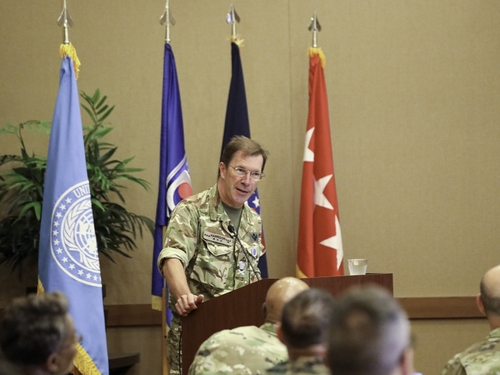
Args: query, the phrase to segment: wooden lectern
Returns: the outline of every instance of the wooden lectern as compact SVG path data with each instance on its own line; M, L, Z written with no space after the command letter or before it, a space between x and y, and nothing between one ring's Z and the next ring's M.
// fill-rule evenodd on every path
M254 325L259 326L265 323L262 308L268 288L278 279L263 279L249 285L213 299L204 303L182 320L182 368L183 374L188 374L188 370L200 345L214 333L226 329L230 329L241 326ZM310 286L324 289L330 292L334 297L338 297L341 293L352 286L358 286L362 284L377 284L393 293L393 279L392 274L366 274L368 275L307 278L302 280Z

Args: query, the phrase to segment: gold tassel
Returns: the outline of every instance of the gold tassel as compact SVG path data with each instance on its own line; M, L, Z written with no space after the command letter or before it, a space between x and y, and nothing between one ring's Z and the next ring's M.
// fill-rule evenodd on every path
M231 36L230 41L238 45L239 48L243 47L243 45L244 39L241 39L239 35L235 35L237 36Z
M37 291L37 295L40 295L45 293L44 288L40 279L38 277Z
M162 311L162 297L158 296L152 296L152 308L153 310Z
M322 68L324 68L326 63L326 59L323 52L321 48L318 48L310 47L308 51L309 57L313 57L314 55L318 55L321 62Z
M81 374L90 375L99 375L101 374L97 367L90 357L84 348L78 342L77 347L77 354L73 362L74 366L79 370Z
M298 265L296 265L296 277L301 278L307 278L307 277L300 269Z
M101 375L101 373L89 355L86 351L81 345L80 343L77 343L77 354L74 359L73 364L78 370L80 374L91 375ZM39 278L38 279L37 294L41 294L45 293L43 286Z
M76 50L71 43L67 44L61 44L60 49L60 57L63 58L67 56L69 56L72 60L73 61L76 78L78 78L79 74L79 69L81 64L79 59L76 53Z

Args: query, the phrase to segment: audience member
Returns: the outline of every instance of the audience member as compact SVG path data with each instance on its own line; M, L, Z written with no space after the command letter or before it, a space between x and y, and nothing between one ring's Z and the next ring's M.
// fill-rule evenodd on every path
M487 375L500 374L500 266L496 266L487 271L480 282L480 293L476 298L477 305L481 313L485 315L489 323L491 330L484 340L474 344L464 351L456 355L447 363L442 372L442 375L472 375L478 374Z
M14 366L9 363L2 357L1 352L0 355L0 375L23 375L18 371L16 370Z
M413 375L413 353L410 347L410 325L407 316L399 305L387 291L378 287L371 286L351 289L339 299L331 318L329 344L327 359L332 375Z
M286 277L275 282L268 290L263 308L266 322L261 326L246 326L218 332L214 334L201 345L189 370L189 374L193 375L200 374L255 374L264 373L267 368L287 359L286 347L278 340L276 332L276 324L280 321L283 305L296 295L309 287L303 281L292 277Z
M0 327L0 347L6 361L20 373L27 375L59 375L66 374L73 368L73 360L76 354L77 336L72 319L68 312L68 302L65 296L58 292L39 295L30 295L26 297L16 299L5 309L3 318Z
M335 302L332 296L324 290L314 288L303 291L287 303L283 309L281 321L277 328L277 333L280 340L286 345L289 359L274 366L267 370L268 374L330 374L324 363L328 341L328 329Z

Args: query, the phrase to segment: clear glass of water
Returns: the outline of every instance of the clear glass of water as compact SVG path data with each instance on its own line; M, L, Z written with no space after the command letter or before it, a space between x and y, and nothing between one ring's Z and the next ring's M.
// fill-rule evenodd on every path
M364 275L366 274L368 259L364 258L360 258L356 259L349 259L347 260L348 264L349 272L350 275Z

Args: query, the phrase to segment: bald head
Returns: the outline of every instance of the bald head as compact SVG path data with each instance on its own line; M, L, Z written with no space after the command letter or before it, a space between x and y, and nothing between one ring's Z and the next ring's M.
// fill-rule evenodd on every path
M483 277L481 281L480 288L480 296L481 300L484 310L484 312L488 318L493 317L500 318L500 265L489 269Z
M283 307L286 303L302 291L310 288L304 281L294 277L285 277L275 282L268 290L264 307L267 322L276 323L280 321Z

